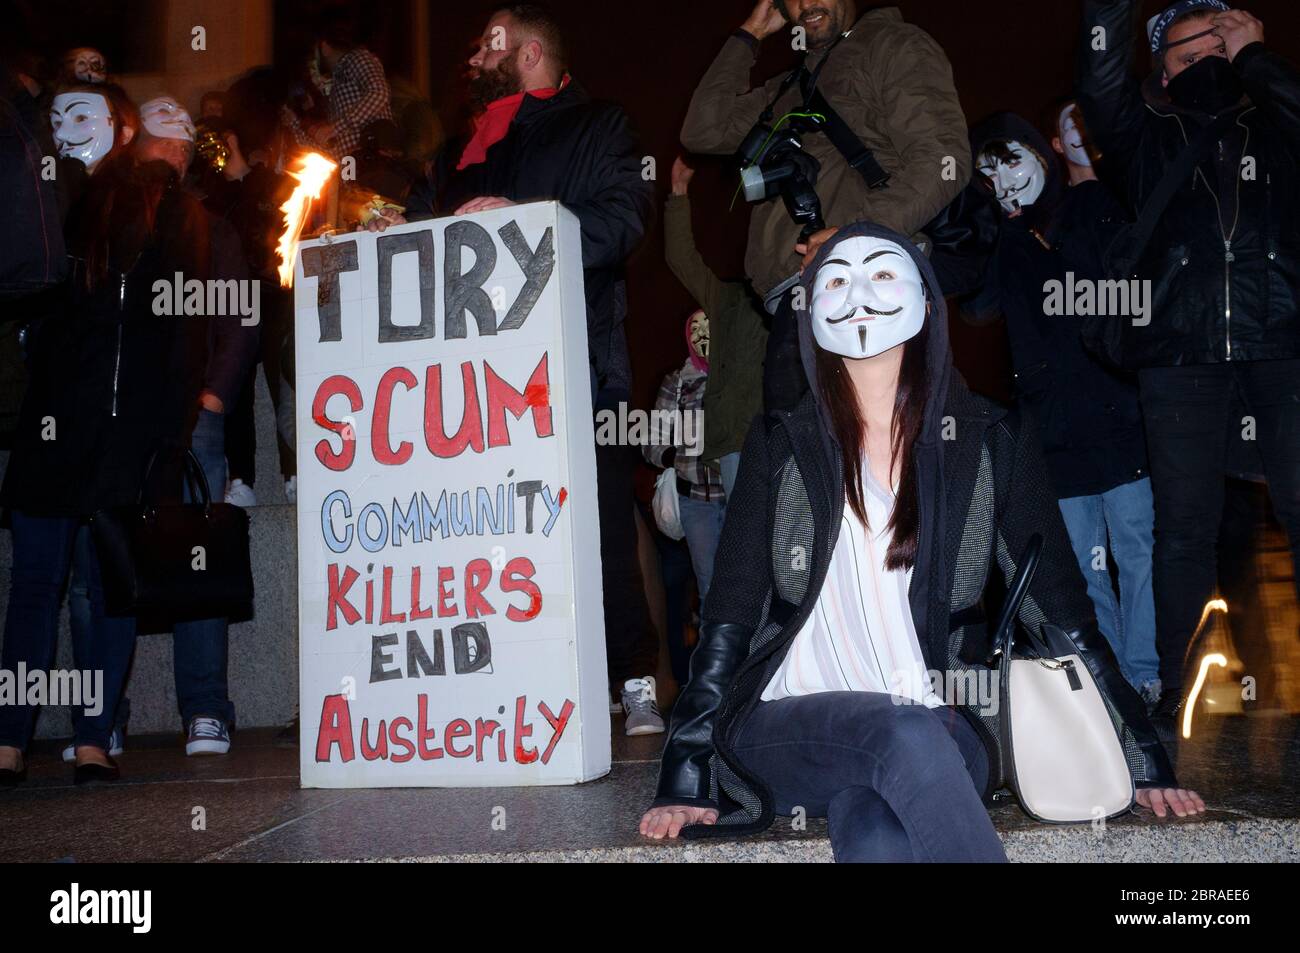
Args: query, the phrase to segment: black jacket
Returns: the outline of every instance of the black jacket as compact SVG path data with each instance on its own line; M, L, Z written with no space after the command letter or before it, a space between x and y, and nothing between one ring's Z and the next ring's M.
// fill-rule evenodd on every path
M774 805L762 779L748 774L732 753L730 744L814 607L829 567L845 503L842 464L814 386L795 410L772 413L751 426L717 555L700 640L691 661L691 679L674 707L655 803L719 807L719 824L686 828L686 837L756 832L771 823ZM980 609L986 573L999 543L1011 555L997 561L1006 579L1014 572L1013 561L1035 532L1045 536L1042 562L1020 615L1026 626L1049 620L1069 632L1108 699L1138 785L1173 785L1174 773L1137 695L1120 674L1113 653L1098 629L1033 433L1004 410L970 392L951 366L945 309L932 268L917 250L912 253L931 291L927 365L930 390L925 424L914 448L920 516L917 559L908 598L927 670L979 670L988 649L988 635ZM992 718L961 707L990 752L990 795L1004 775ZM815 379L809 321L800 323L809 378ZM904 238L872 226L852 226L850 232L881 235L909 247ZM814 276L833 241L804 274ZM806 559L791 559L798 546Z
M60 303L32 332L29 382L0 496L0 505L33 515L84 518L105 507L137 502L148 461L154 451L189 446L203 388L211 389L231 408L257 347L257 328L242 326L238 317L170 316L155 313L155 281L165 280L170 287L178 271L188 279L241 278L246 275L233 229L210 216L197 199L169 180L159 205L152 235L142 227L135 190L123 188L117 192L107 275L87 286L84 248L77 238L99 189L108 185L108 176L172 175L158 162L145 167L106 168L98 172L69 219L70 275L60 291ZM160 480L171 474L176 455L165 455Z
M972 151L977 155L994 139L1013 139L1039 151L1048 169L1048 184L1040 198L1015 219L1002 214L996 241L980 294L964 308L981 325L1000 314L1006 320L1017 398L1034 419L1057 498L1100 494L1144 476L1147 464L1144 431L1135 382L1104 364L1083 346L1081 317L1045 312L1047 282L1088 281L1105 279L1099 251L1123 217L1123 211L1097 180L1066 188L1062 168L1050 146L1026 119L1003 113L977 125L972 132Z
M1153 308L1149 325L1122 322L1122 365L1130 368L1300 357L1300 184L1296 172L1300 158L1300 74L1282 57L1259 43L1243 48L1232 63L1249 96L1227 133L1175 196L1158 225L1137 269L1137 277L1153 282ZM1129 203L1137 213L1184 148L1213 117L1175 106L1160 85L1158 72L1142 88L1132 74L1132 38L1139 29L1140 4L1132 0L1086 0L1079 58L1078 96L1090 132L1110 167L1123 173ZM1094 49L1098 26L1112 39L1102 51Z
M622 326L626 313L624 262L644 238L653 212L653 185L643 175L643 152L637 145L623 110L614 104L593 101L577 81L571 79L559 93L545 100L527 95L505 138L489 148L485 162L455 170L465 143L461 140L441 150L430 179L417 182L409 196L407 218L413 221L452 214L462 203L479 196L500 196L518 203L557 200L577 216L581 226L590 359L602 387L612 376L618 385L629 386L628 360Z

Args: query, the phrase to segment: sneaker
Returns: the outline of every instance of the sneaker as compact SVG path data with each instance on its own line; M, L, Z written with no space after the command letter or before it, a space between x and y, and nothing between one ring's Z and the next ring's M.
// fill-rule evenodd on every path
M611 714L620 714L623 712L623 708L620 697L616 695L614 689L611 687L609 710Z
M193 719L189 727L186 748L186 756L201 755L222 755L228 753L231 744L227 725L218 718L201 716Z
M286 479L284 487L286 499L288 503L292 504L296 503L297 495L296 475Z
M1158 705L1162 692L1162 684L1159 678L1143 682L1139 688L1139 695L1145 704L1149 716Z
M640 679L630 679L625 682L622 692L622 707L626 713L625 732L628 736L663 733L665 726L657 705L656 686L654 677L648 676Z
M234 478L230 483L225 496L226 503L246 508L256 505L257 501L253 488L238 478Z
M115 757L122 755L124 750L124 728L115 728L110 737L109 757ZM75 744L69 744L62 750L62 760L67 763L75 763Z

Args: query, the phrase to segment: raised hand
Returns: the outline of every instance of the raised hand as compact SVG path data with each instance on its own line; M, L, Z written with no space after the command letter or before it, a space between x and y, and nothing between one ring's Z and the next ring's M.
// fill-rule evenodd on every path
M1233 61L1241 50L1252 43L1264 41L1264 28L1262 22L1247 12L1240 10L1230 10L1216 15L1212 18L1214 34L1223 40L1229 61Z

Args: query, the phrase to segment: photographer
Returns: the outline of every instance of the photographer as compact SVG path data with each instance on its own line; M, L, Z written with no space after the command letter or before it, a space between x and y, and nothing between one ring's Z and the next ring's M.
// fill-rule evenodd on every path
M1119 173L1138 218L1152 228L1144 248L1132 242L1122 276L1150 281L1153 312L1142 322L1114 319L1109 325L1108 355L1138 375L1155 503L1154 590L1163 695L1155 716L1172 720L1181 705L1185 655L1203 608L1216 587L1216 536L1223 507L1228 427L1258 441L1275 509L1300 565L1300 292L1298 272L1300 194L1295 173L1300 156L1300 76L1293 65L1265 45L1263 24L1217 0L1181 0L1150 21L1146 29L1155 69L1143 87L1133 78L1130 36L1140 5L1132 0L1088 0L1081 31L1079 93L1087 124L1112 169ZM1239 393L1248 415L1238 422L1231 410Z
M764 399L768 409L793 406L807 387L801 373L790 298L799 271L839 225L863 219L908 235L914 235L959 193L971 177L965 122L946 55L927 33L905 22L897 8L875 9L857 18L855 0L761 0L745 23L725 43L693 95L681 136L684 147L702 154L728 154L739 150L759 122L777 127L790 112L819 112L831 119L822 130L801 136L802 151L816 162L814 189L821 205L822 228L801 241L801 229L781 203L769 201L753 210L745 271L774 316L764 376ZM751 91L749 77L760 43L789 23L807 52L800 67Z

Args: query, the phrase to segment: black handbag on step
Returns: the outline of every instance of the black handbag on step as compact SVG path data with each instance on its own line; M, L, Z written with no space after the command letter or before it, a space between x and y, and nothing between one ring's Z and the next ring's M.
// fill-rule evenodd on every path
M192 450L185 450L185 473L192 503L161 503L144 501L158 453L150 457L138 504L101 509L91 518L90 527L101 570L107 614L113 616L148 614L167 617L175 621L228 617L248 611L254 593L249 550L249 517L242 508L223 502L213 502L204 472Z

